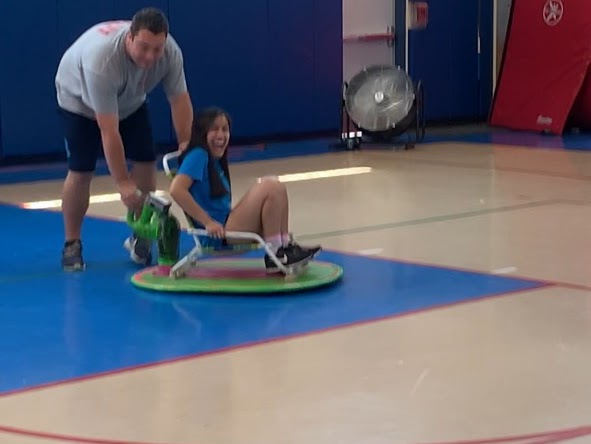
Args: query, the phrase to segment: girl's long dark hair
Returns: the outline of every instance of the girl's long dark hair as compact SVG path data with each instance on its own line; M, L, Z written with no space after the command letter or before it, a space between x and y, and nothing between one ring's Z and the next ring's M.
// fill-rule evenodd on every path
M189 152L194 149L204 149L208 154L208 169L211 194L211 198L218 198L222 197L231 191L226 189L222 181L214 164L215 158L213 158L208 148L207 139L207 134L217 117L221 116L225 116L231 129L231 122L230 117L226 111L220 108L212 107L195 113L192 128L192 132L190 142L187 148L180 156L179 161L181 163ZM223 171L227 179L229 184L231 183L227 157L227 148L223 155L219 160Z

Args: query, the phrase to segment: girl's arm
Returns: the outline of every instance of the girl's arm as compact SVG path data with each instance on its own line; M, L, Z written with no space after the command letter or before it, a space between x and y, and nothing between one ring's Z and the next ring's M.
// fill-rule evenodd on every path
M215 222L209 215L193 198L189 191L190 188L193 182L192 178L183 174L177 174L172 181L169 192L172 197L181 208L186 213L205 227L209 226Z

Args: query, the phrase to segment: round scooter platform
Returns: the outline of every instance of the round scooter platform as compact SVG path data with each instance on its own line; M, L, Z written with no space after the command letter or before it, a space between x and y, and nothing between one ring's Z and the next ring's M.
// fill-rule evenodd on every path
M144 269L132 275L132 283L137 287L143 289L162 292L189 293L240 293L251 294L292 292L312 289L331 284L340 279L343 273L342 267L332 263L312 260L298 276L287 277L281 273L267 273L262 259L242 259L222 258L210 260L200 260L183 278L169 278L170 266L155 266Z

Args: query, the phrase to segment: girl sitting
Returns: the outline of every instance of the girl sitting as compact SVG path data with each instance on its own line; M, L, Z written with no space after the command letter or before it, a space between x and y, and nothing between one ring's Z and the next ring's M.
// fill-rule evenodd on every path
M227 157L227 149L230 137L231 119L223 109L210 108L195 114L193 125L191 142L179 158L180 165L170 187L170 195L188 216L195 227L207 230L210 240L215 239L219 245L225 240L225 231L238 231L256 233L272 246L278 260L287 267L310 260L321 251L321 247L304 247L292 242L289 233L289 205L287 191L284 184L274 179L265 179L254 185L232 209L231 183ZM279 271L276 265L269 256L265 255L265 265L269 273Z

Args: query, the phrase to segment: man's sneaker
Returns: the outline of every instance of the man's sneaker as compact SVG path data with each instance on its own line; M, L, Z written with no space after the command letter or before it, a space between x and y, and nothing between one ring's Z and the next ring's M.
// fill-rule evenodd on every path
M152 260L152 256L151 252L152 246L152 241L148 239L141 238L133 235L125 240L124 244L124 248L130 252L130 257L136 264L141 265L147 265L151 264Z
M276 256L280 263L287 267L289 267L309 261L317 254L320 249L318 246L313 249L310 249L291 243L284 247L280 247L277 252ZM270 256L267 254L264 259L266 269L268 273L275 273L280 271L280 269Z
M82 244L80 240L76 240L72 241L69 241L65 243L62 253L62 267L64 271L83 271L85 268L85 264L82 255Z

